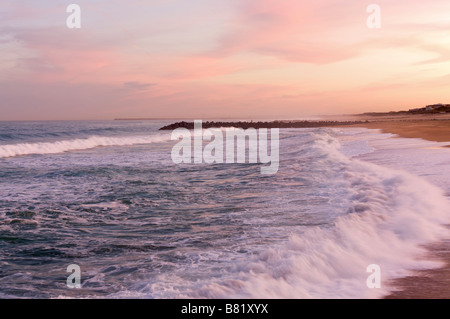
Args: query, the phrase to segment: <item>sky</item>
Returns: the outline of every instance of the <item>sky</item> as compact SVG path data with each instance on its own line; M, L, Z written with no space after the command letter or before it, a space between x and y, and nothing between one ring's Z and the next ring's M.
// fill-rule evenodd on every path
M374 111L404 110L436 103L450 103L450 0L432 0L212 0L3 0L0 9L0 120L74 120L128 118L217 118L290 119L329 114L350 114ZM65 10L72 3L80 6L80 28L69 28L66 23L72 13ZM372 4L377 4L381 15L367 9ZM379 28L373 28L371 21L379 22Z

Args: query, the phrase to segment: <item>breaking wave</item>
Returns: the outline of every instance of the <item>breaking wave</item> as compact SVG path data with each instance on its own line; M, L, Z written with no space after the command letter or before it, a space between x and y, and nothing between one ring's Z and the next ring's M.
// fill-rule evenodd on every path
M3 145L0 145L0 158L10 157L22 155L41 154L54 154L78 150L84 150L102 146L120 146L142 144L146 144L166 141L170 139L169 134L160 134L162 135L144 136L116 137L98 136L93 136L86 138L82 138L66 140L61 140L53 142L23 143Z

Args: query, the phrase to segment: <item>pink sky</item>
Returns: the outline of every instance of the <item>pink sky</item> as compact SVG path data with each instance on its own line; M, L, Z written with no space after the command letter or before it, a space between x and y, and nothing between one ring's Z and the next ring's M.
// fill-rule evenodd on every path
M384 0L377 1L343 0L191 0L65 1L3 0L0 11L0 120L107 119L122 117L178 117L198 118L223 117L246 118L299 118L312 115L354 113L408 109L434 103L450 103L450 1ZM72 2L81 6L81 29L68 29L66 8ZM372 2L381 7L381 29L368 29L366 22L369 14L365 11Z

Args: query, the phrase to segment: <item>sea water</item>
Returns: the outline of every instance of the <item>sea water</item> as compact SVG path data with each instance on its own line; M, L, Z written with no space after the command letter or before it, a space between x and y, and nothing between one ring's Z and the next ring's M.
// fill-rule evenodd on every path
M171 121L66 121L62 122L0 122L0 298L350 298L380 298L392 290L391 279L408 275L412 270L439 267L440 262L427 259L425 245L448 237L450 182L450 148L441 148L442 144L415 139L402 139L373 130L350 128L280 129L280 162L277 174L265 175L260 173L261 163L175 164L171 158L171 150L176 142L170 140L170 132L157 130ZM81 289L67 287L67 266L77 264L81 270ZM367 266L376 264L381 269L381 288L369 288Z

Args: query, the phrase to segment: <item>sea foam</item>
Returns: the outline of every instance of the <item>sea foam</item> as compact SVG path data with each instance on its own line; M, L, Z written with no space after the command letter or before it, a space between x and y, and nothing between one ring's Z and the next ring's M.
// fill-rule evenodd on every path
M86 138L82 138L66 140L62 140L51 142L23 143L3 145L0 145L0 158L10 157L22 155L41 154L54 154L78 150L84 150L102 146L120 146L142 144L146 144L166 141L170 139L169 134L162 134L158 135L141 136L119 137L93 136Z

